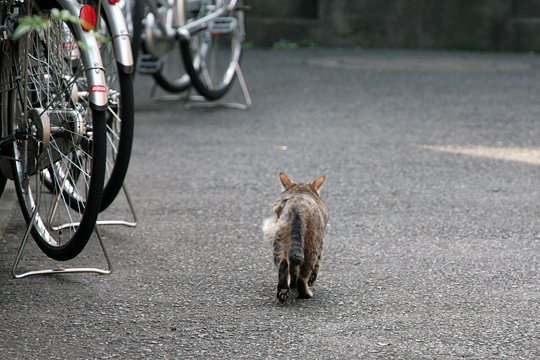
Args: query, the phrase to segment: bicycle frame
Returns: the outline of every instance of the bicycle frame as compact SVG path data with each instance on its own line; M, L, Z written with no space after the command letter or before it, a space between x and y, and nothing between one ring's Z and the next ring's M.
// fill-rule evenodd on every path
M224 6L220 6L214 11L207 15L203 17L183 25L178 31L178 34L183 40L188 41L190 40L192 34L207 28L209 22L215 19L224 15L229 12L233 11L236 7L237 0L232 0Z
M123 72L128 73L132 73L134 70L134 61L131 48L130 35L121 9L116 4L112 4L108 1L102 1L102 7L105 13L107 19L112 19L108 24L110 30L113 43L113 46L118 65Z
M168 6L166 10L163 14L163 16L159 16L160 12L159 8L156 2L152 0L143 0L146 6L148 6L150 13L154 14L157 20L155 24L160 29L161 33L168 37L173 37L175 34L174 29L180 26L184 22L180 20L180 16L184 13L184 5L183 1L173 0L174 1L167 0ZM162 18L167 15L169 9L173 10L172 11L172 17L170 23L170 27L167 23L167 19Z
M88 80L88 98L91 108L98 110L106 110L108 102L107 85L105 75L105 71L97 43L97 41L92 33L84 31L81 26L73 26L74 30L82 41L87 45L87 49L81 52L83 62ZM74 16L78 17L81 9L82 5L72 0L58 0L58 2Z
M168 0L169 9L172 10L171 19L164 18L168 15L166 10L160 17L160 11L155 1L151 0L142 0L149 8L156 18L155 24L161 33L168 37L180 36L183 40L189 40L192 34L201 30L207 28L209 22L235 9L237 0L232 0L227 4L221 5L209 14L186 24L187 14L184 0Z

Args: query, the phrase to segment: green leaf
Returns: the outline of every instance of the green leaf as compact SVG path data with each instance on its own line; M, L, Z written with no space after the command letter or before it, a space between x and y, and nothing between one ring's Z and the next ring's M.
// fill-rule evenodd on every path
M15 30L13 34L13 39L16 40L28 32L30 32L32 29L32 25L26 24L20 24Z
M46 28L50 26L50 22L46 19L38 15L31 16L24 16L19 19L19 24L15 30L13 35L13 39L16 40L25 34L33 30L40 30Z

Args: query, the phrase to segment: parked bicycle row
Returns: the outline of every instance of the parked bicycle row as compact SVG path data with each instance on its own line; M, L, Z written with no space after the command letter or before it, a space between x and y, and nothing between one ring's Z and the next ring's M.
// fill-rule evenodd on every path
M110 206L122 188L128 169L133 139L134 111L133 76L138 72L151 75L165 91L181 92L192 86L203 96L210 100L219 99L228 92L235 76L245 34L242 3L234 0L36 0L32 1L0 0L0 40L3 52L0 62L0 195L8 179L13 181L23 216L28 227L22 243L31 235L44 253L51 258L60 261L71 260L82 251L95 229L98 214Z

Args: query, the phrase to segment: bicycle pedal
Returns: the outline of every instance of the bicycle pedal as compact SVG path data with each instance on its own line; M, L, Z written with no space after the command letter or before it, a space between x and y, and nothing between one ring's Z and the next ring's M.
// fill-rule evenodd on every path
M158 72L161 70L163 63L161 59L155 59L152 55L146 54L142 54L137 61L137 71L142 74L153 74Z
M233 17L219 17L209 22L208 27L209 32L214 35L227 34L233 32L237 27L237 19Z

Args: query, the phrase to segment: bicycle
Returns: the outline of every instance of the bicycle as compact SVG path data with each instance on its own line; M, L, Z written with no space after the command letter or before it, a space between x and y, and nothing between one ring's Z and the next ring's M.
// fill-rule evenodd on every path
M214 101L225 95L230 88L234 79L241 52L241 45L245 37L243 13L244 9L240 0L135 0L132 10L134 55L136 54L140 43L143 55L138 61L138 71L152 73L157 83L164 89L171 92L185 91L191 84L202 96ZM181 59L177 57L180 52ZM180 65L181 60L185 66Z
M101 204L105 172L106 134L105 113L108 101L106 81L100 53L95 36L90 32L93 8L70 0L46 0L31 2L4 0L0 2L0 42L3 52L0 63L1 139L1 154L0 164L3 175L13 180L23 216L28 226L23 243L31 233L39 248L50 258L60 261L72 259L82 251L94 230ZM16 40L13 36L16 24L21 18L38 14L50 25L42 28L30 28L28 32ZM81 18L81 23L74 23L54 16L54 9L64 9L74 18Z

